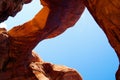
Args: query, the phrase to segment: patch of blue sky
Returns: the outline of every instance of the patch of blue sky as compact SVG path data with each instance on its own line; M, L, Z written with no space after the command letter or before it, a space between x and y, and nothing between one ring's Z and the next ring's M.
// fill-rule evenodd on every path
M85 10L78 22L72 27L68 29L63 33L55 38L49 39L44 40L38 44L34 50L35 51L42 57L45 61L54 63L55 64L65 65L72 68L76 69L82 75L83 79L84 80L115 80L115 73L117 69L118 65L118 59L116 54L112 47L110 45L108 41L106 36L100 27L99 27L90 14L86 8ZM35 15L35 14L43 7L39 5L39 0L33 0L33 2L29 4L24 6L22 11L21 12L17 14L15 18L11 18L11 17L6 21L4 22L6 23L8 27L7 28L8 30L12 28L14 26L22 24L32 19Z

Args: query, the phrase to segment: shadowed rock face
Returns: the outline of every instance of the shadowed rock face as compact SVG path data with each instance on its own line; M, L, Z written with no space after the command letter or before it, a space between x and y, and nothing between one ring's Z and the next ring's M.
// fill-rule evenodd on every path
M0 0L0 22L2 22L6 20L8 20L6 19L10 16L14 17L19 11L21 11L23 5L31 2L33 0Z
M84 4L82 0L41 0L42 5L44 6L42 10L36 15L34 19L20 26L18 26L7 32L4 28L0 29L0 80L82 80L79 74L73 69L66 67L44 62L41 58L38 57L36 53L32 52L32 50L41 40L54 37L60 34L66 30L68 28L74 25L80 17L82 13L84 10L84 5L86 6L96 21L98 23L105 33L112 47L113 47L117 54L120 61L120 10L120 4L119 0L84 0ZM15 13L8 10L6 14L4 11L1 6L0 9L0 22L1 22L7 19L7 17L17 13L20 9L15 12ZM116 80L120 80L120 66L116 74ZM23 3L28 3L32 1L30 0L24 0L25 2ZM4 4L1 1L5 1L6 0L1 0L0 2L0 4ZM2 10L4 12L4 16L2 12ZM13 14L8 14L10 12Z
M78 73L73 69L69 68L65 66L62 66L49 63L45 62L39 57L38 56L35 52L31 52L33 53L29 53L31 54L27 56L29 57L25 60L27 61L23 61L22 59L24 59L24 57L20 59L21 61L21 62L16 61L17 62L19 63L14 64L15 62L14 58L13 60L11 59L9 59L9 60L6 67L5 67L3 71L0 72L0 80L82 80L82 79Z
M33 52L32 51L35 46L42 40L46 39L47 38L51 38L56 36L60 34L66 30L68 28L74 25L80 17L82 13L84 10L84 5L82 0L75 0L77 1L71 0L58 0L60 1L54 0L41 0L41 3L44 5L42 10L30 21L19 26L14 27L14 28L9 31L7 31L3 28L0 28L0 80L82 80L81 76L79 74L76 70L69 68L65 66L57 65L50 63L45 62L39 58L37 54ZM9 6L9 8L13 7L14 6ZM53 5L53 3L56 3L56 5ZM1 17L5 17L3 16L1 15ZM27 1L29 2L31 0ZM12 12L13 14L15 13L13 12ZM28 0L24 0L26 1ZM74 9L74 13L73 11Z
M109 41L109 42L116 52L118 56L120 62L120 1L118 0L85 0L85 4L88 9L96 21L105 33ZM119 80L120 80L120 66L119 64L119 68L116 74L116 79Z

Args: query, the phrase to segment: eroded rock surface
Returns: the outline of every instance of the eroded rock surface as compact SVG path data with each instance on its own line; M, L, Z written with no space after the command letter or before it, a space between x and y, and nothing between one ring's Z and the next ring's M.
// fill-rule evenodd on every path
M88 9L91 13L96 21L100 26L105 33L111 45L114 49L116 52L118 56L120 62L120 1L118 0L85 0L85 3ZM116 79L119 80L120 80L120 64L119 67L117 74L116 72Z
M5 30L0 28L0 80L82 80L79 74L73 69L64 66L54 65L56 64L47 63L42 60L36 54L32 52L32 50L41 40L54 37L60 34L66 30L68 28L74 25L80 17L83 11L84 11L84 3L96 21L98 23L105 33L111 45L115 50L118 56L120 62L120 12L120 4L119 0L84 0L83 4L83 0L41 0L42 5L44 6L42 10L30 21L22 25L18 26L7 32L6 31L1 32L1 30ZM0 12L4 11L0 15L0 22L6 20L9 15L4 13L8 11L1 10L0 8ZM120 80L120 66L119 69L116 74L116 80ZM28 3L32 0L25 0L26 2L24 3ZM1 0L0 3L3 4L1 1L3 0Z
M11 65L13 65L12 60L9 64L5 70L0 72L0 80L82 80L81 76L73 69L69 68L65 66L62 66L49 63L45 62L40 58L38 56L36 53L32 52L32 53L31 57L29 54L29 60L27 60L23 62L14 64L14 66Z
M80 17L85 7L83 3L83 0L75 0L77 1L71 0L41 0L43 7L41 11L39 11L37 15L31 20L27 22L22 25L17 26L13 28L9 31L4 30L6 29L1 29L0 38L0 80L82 80L81 76L73 69L64 66L54 65L56 64L47 63L42 60L34 53L32 51L37 44L41 41L47 38L52 38L62 33L68 28L74 25ZM30 0L24 0L27 1L32 1Z

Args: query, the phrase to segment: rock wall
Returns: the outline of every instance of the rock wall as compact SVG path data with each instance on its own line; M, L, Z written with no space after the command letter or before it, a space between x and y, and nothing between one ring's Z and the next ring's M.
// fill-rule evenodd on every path
M50 63L45 62L39 57L38 56L35 52L32 52L32 55L29 55L29 60L23 61L25 62L17 63L13 66L12 61L9 64L5 70L0 72L0 80L82 80L81 75L80 77L79 73L76 72L76 70L69 68L65 66L57 65ZM31 62L30 64L28 63Z
M43 6L42 10L37 13L33 19L21 25L17 26L13 28L9 31L0 28L0 52L0 80L82 80L81 76L79 74L76 70L69 68L65 66L56 65L54 64L45 62L40 58L33 52L32 51L35 46L41 41L47 38L52 38L62 33L68 28L74 25L80 17L85 7L83 3L83 0L75 0L77 1L71 0L41 0L41 2ZM3 40L1 39L6 38ZM30 1L32 0L28 0Z
M74 25L80 17L82 13L84 10L84 5L86 6L96 21L98 23L105 33L112 47L113 47L117 54L120 61L120 11L120 4L119 0L41 0L42 4L43 6L44 4L43 10L42 10L37 14L33 20L20 26L18 26L14 28L8 32L1 31L5 29L0 29L0 76L0 80L82 80L81 76L76 71L76 70L69 68L65 66L61 66L45 62L38 57L36 53L32 52L32 50L41 40L54 37L60 34L66 30L68 28ZM120 66L116 74L116 80L120 80ZM28 27L33 26L32 29ZM32 0L29 0L27 3Z
M85 4L88 9L96 21L105 33L109 41L109 42L116 52L118 56L120 62L120 9L119 11L120 7L120 1L118 0L85 0ZM116 80L120 80L120 66L119 64L119 68L116 74Z

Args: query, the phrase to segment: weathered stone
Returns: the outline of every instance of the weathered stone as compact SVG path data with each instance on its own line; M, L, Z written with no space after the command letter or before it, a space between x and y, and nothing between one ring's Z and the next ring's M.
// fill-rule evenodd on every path
M73 69L63 66L56 65L49 63L47 63L42 60L33 52L32 51L35 46L41 41L47 38L51 38L56 36L60 34L66 30L68 28L74 25L80 17L85 8L83 2L83 0L75 0L77 1L71 0L65 0L67 1L61 0L41 0L43 5L44 5L42 10L30 21L21 25L15 27L9 31L8 32L3 29L0 29L2 32L0 35L2 34L2 36L0 36L4 38L0 38L0 44L4 48L3 50L0 45L0 49L0 80L82 80L81 76ZM50 6L54 4L53 3L59 4L60 2L60 5L58 5ZM6 42L5 43L4 45L2 41ZM73 11L74 9L74 13Z
M79 74L73 69L64 66L60 66L45 62L35 54L32 50L41 40L54 37L60 34L66 30L68 28L74 25L80 17L84 9L84 3L89 10L96 21L98 23L105 33L111 45L115 50L118 56L120 62L120 13L119 8L120 10L120 4L119 0L85 0L83 5L83 0L41 0L42 5L44 6L42 10L34 17L34 19L22 25L18 26L7 32L3 29L0 29L0 76L0 80L81 80L81 78ZM4 21L5 20L11 15L15 14L17 12L13 13L14 10L13 10L9 8L10 11L7 11L6 15L4 9L0 9L0 18L0 22ZM116 74L116 80L120 80L120 66L119 64L119 68ZM24 3L28 3L32 0L24 0ZM12 13L8 15L9 12L10 12ZM1 1L0 3L2 4L2 0ZM8 6L10 7L10 3ZM20 10L20 8L17 9ZM21 2L20 5L21 7Z
M1 71L0 74L0 80L82 80L82 79L79 74L80 73L78 73L73 69L69 68L65 66L54 65L54 64L43 62L45 61L41 60L36 53L32 52L32 56L30 56L29 60L28 60L25 62L24 62L13 64L8 63L10 64L8 65L9 67L6 68L5 71ZM9 66L11 65L15 65L13 66ZM30 64L28 63L31 62Z
M89 10L96 21L98 23L105 33L111 45L114 49L116 52L118 56L120 62L120 9L119 11L120 7L120 1L118 0L85 0L85 3L88 9ZM118 71L116 75L116 79L119 80L120 80L120 64L119 67Z

